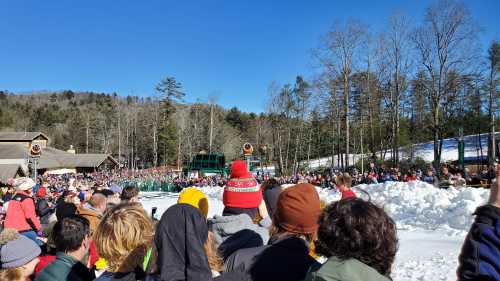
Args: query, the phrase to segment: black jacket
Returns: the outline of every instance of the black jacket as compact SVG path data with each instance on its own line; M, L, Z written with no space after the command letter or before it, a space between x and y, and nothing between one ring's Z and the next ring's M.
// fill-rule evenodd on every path
M459 259L459 266L457 272L458 280L462 281L475 280L481 281L482 280L500 280L500 208L490 205L486 205L478 208L475 213L476 218L464 242Z
M169 208L162 216L157 228L155 239L158 252L158 267L162 281L176 281L180 280L193 281L201 281L212 280L212 276L207 257L204 249L204 245L208 237L208 229L206 220L199 210L187 204L176 204Z
M43 224L48 224L50 215L53 213L54 209L50 207L49 206L47 200L44 198L38 198L35 207L37 216L41 217L40 218L40 222Z
M292 281L295 280L299 281L304 279L310 267L319 264L309 254L309 248L307 244L303 239L293 236L287 236L285 237L271 239L269 245L260 247L239 250L229 257L226 263L226 271L243 271L248 273L253 281L276 280Z

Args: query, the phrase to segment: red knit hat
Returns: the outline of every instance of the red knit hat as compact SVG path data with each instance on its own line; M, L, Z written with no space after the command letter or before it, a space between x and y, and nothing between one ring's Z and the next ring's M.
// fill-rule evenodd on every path
M42 198L46 196L47 192L46 193L46 188L42 186L41 186L36 193L36 196L40 198Z
M313 233L317 230L318 226L317 222L321 211L320 205L320 201L318 193L313 185L306 183L302 183L288 188L281 192L277 202L276 210L274 214L273 222L280 226L282 228L293 233L308 234Z
M223 193L223 202L226 207L237 208L258 208L262 200L262 193L258 184L254 177L248 170L245 161L241 160L236 160L232 162L231 171L231 177L226 186Z

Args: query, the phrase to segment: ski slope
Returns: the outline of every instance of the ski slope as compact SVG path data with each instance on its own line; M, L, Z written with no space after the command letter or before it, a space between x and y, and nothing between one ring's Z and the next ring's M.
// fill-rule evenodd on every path
M382 206L395 221L398 227L399 249L393 269L393 277L395 281L420 280L456 280L455 274L459 252L466 234L473 220L472 214L475 208L485 203L490 190L467 188L458 189L452 188L447 190L439 189L422 182L405 183L398 182L373 185L361 185L354 190L358 196L367 198L367 192L372 200ZM177 201L177 194L171 193L152 193L141 193L141 202L147 211L156 206L158 210L156 217L160 218L163 212ZM205 187L201 189L207 194L209 201L209 216L222 213L224 207L222 203L222 195L223 189L219 187ZM340 199L340 194L333 190L323 190L318 188L320 198L328 203ZM363 189L366 193L359 190Z

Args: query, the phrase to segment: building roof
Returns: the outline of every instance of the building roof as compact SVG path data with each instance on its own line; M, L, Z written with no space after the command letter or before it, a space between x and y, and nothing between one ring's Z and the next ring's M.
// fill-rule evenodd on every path
M28 154L28 149L26 145L19 143L1 143L0 141L0 159L23 159L27 158Z
M46 147L42 151L41 155L38 161L37 169L48 169L71 168L96 168L100 166L104 163L108 163L114 166L117 165L117 161L107 154L74 154L70 153L50 147ZM27 159L28 155L28 151L25 145L16 143L0 143L0 159Z
M16 164L0 164L0 182L5 183L6 183L9 178L15 178L18 174L24 177L24 173L20 165Z
M0 132L0 141L32 141L39 137L41 137L47 140L49 140L47 136L41 132Z

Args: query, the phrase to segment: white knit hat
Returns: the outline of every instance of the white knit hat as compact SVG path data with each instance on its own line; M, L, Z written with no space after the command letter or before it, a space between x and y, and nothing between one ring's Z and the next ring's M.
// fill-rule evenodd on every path
M26 190L28 190L35 186L36 184L33 179L26 177L22 177L15 179L13 186L17 189Z

